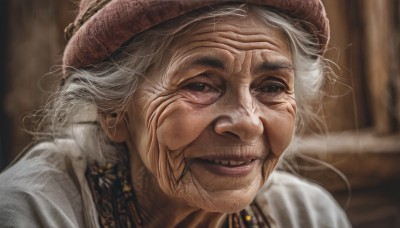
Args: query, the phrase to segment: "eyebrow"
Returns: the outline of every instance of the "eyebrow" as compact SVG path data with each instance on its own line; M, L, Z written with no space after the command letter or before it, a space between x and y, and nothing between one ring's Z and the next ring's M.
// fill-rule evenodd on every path
M202 57L200 58L195 60L191 65L198 65L215 68L222 70L226 69L225 68L225 65L223 61L217 58L211 57Z
M277 62L264 62L259 65L256 70L257 72L262 71L274 71L278 70L285 69L292 71L294 71L293 65L285 61L279 61Z

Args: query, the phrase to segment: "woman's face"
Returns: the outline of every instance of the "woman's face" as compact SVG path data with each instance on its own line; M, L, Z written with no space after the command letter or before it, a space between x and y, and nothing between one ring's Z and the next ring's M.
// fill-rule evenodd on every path
M293 134L296 112L296 106L294 94L294 74L288 42L283 33L276 28L268 27L258 20L250 18L231 19L214 24L204 23L173 42L162 69L154 69L137 90L127 112L128 145L131 153L138 153L146 167L155 177L160 187L168 196L183 200L191 206L198 207L211 211L224 212L237 211L250 203L273 169L282 153L290 142Z

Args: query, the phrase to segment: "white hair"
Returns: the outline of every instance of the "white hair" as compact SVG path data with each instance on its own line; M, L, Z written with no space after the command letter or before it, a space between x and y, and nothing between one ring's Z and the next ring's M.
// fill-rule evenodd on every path
M36 135L38 139L47 138L70 137L74 138L69 129L80 124L99 121L99 114L110 115L124 111L141 80L146 77L146 72L160 66L165 53L174 38L188 31L199 23L212 20L216 24L221 17L244 17L251 15L263 21L269 26L274 26L282 30L287 37L291 46L295 75L295 96L298 107L297 130L298 134L304 126L304 119L314 116L310 105L313 100L321 96L320 90L324 77L325 60L321 55L317 39L302 29L299 22L275 10L265 7L242 4L231 4L204 10L200 10L157 26L134 37L107 59L86 69L77 69L71 68L67 69L68 76L61 86L49 105L44 110L44 117L41 121ZM106 138L103 131L98 126L89 130L97 140L102 141Z

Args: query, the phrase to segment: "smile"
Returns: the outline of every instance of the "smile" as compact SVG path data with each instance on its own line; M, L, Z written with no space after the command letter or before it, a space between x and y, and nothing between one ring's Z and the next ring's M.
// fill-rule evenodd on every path
M230 167L241 166L246 165L252 162L255 159L246 160L242 161L232 160L226 160L212 159L207 159L204 161L218 165L220 165Z
M227 177L236 177L245 176L252 172L256 164L258 163L259 159L251 158L246 158L248 159L243 158L239 159L240 158L219 158L221 159L213 158L199 158L195 160L195 164L199 165L203 169L215 175Z

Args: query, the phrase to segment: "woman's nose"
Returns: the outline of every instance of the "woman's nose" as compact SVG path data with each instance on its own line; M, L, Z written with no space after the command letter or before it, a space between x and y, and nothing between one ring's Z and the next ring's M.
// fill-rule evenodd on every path
M231 135L243 141L251 141L257 138L263 133L264 129L262 122L259 117L259 115L252 110L248 110L243 107L237 109L229 111L229 112L222 115L217 119L214 126L214 130L217 134L222 135Z

